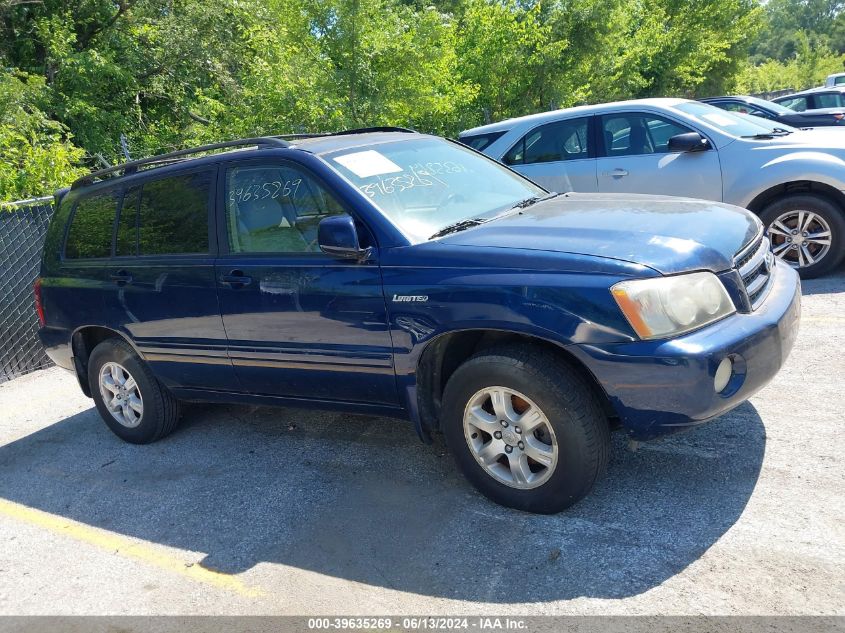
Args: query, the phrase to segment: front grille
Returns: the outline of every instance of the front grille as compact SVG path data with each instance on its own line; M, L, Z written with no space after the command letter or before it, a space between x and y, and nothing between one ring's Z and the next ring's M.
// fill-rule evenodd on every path
M772 254L768 237L761 235L750 245L738 254L734 261L734 266L742 279L752 310L756 310L764 300L770 288L772 279L772 268L774 264L774 258Z

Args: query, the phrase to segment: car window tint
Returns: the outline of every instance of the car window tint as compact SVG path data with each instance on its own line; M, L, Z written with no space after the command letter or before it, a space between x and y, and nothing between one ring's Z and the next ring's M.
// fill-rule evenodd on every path
M610 156L639 155L668 152L668 142L671 137L679 134L688 133L693 131L688 128L654 115L636 114L630 114L606 116L602 117L602 131L604 136L606 152Z
M468 146L479 151L483 151L487 147L496 140L505 134L505 131L504 131L490 133L466 136L459 138L459 141Z
M208 252L208 204L212 177L210 172L197 173L174 176L146 182L142 186L138 220L138 239L140 255L171 254L195 254Z
M765 118L771 119L772 115L752 105L743 103L716 103L717 106L725 110L744 114L748 114Z
M111 254L112 236L118 201L118 194L114 191L109 191L80 199L77 204L69 227L65 250L65 257L73 259L109 257Z
M307 173L295 167L278 165L253 165L233 167L227 170L226 185L226 211L230 252L298 253L316 253L320 251L317 241L317 226L322 219L328 216L344 213L343 209L333 196L317 181Z
M837 86L841 85L845 85L845 76L839 76L834 79L834 85Z
M117 236L115 248L115 256L126 256L137 255L138 225L137 221L138 209L138 204L140 200L140 187L133 187L124 194L122 205L120 209Z
M532 164L588 158L588 118L583 118L568 120L558 121L535 128L519 141L506 155L504 161L508 164Z
M777 103L797 112L804 112L807 108L807 99L804 97L792 97L779 100Z
M845 99L841 93L828 93L826 94L819 94L815 95L815 108L836 108L845 106Z

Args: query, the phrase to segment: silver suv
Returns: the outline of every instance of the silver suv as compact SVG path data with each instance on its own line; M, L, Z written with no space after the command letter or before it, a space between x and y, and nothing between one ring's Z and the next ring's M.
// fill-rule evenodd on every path
M680 99L646 99L572 108L513 119L461 132L460 141L500 161L551 190L560 192L647 193L717 200L744 207L758 214L767 226L774 254L794 267L805 279L823 274L835 267L845 255L845 131L828 128L800 130L755 117L728 112L703 103Z

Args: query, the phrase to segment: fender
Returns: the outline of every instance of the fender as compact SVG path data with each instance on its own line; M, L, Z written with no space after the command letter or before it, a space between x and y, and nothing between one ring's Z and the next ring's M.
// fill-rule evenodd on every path
M831 153L816 151L796 151L775 157L763 164L757 172L752 187L748 188L748 179L736 179L731 182L725 181L725 201L749 208L760 195L770 190L796 182L820 183L840 192L845 192L845 179L833 175L839 173L845 175L845 160Z

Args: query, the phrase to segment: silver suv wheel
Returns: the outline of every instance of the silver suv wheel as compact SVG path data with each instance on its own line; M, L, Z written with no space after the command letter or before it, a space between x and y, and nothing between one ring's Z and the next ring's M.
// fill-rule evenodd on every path
M815 264L827 256L830 250L832 241L831 228L824 218L814 212L803 210L791 210L778 216L768 227L768 234L772 243L772 253L795 268L801 268Z
M517 489L533 489L545 483L554 472L558 459L558 446L554 431L547 417L539 407L522 393L506 387L494 386L477 391L469 400L464 412L463 425L465 440L476 460L489 475L501 483Z
M121 365L115 362L107 362L102 367L99 374L99 389L104 403L114 419L123 426L129 428L135 428L140 424L143 414L143 400L136 381L128 371Z

